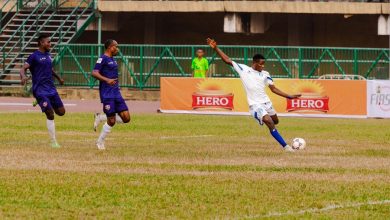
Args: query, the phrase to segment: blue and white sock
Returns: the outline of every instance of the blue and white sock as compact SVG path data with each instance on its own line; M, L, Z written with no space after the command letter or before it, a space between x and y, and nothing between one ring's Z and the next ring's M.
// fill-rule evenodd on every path
M279 143L282 147L285 147L287 145L283 138L282 137L276 129L273 129L271 132L271 134Z

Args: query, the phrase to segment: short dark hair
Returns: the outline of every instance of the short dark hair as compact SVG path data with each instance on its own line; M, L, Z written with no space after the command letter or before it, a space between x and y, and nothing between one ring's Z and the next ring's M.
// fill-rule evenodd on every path
M255 54L253 57L253 62L259 62L261 60L265 60L265 57L261 54Z
M37 39L38 46L40 46L42 40L50 37L48 36L50 35L44 34L40 34Z
M108 49L114 41L113 39L109 39L105 41L104 45L105 49Z

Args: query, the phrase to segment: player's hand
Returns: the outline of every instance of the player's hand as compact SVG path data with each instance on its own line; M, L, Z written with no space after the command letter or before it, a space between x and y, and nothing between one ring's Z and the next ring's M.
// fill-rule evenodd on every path
M294 94L296 95L291 95L286 98L290 99L295 99L301 97L301 94Z
M117 78L115 79L109 79L105 82L108 84L112 86L116 84L117 82Z
M213 49L215 49L217 46L217 42L213 39L207 38L207 44Z
M27 83L28 79L26 76L21 76L21 85L25 85Z
M65 80L62 78L60 78L59 81L60 85L64 85Z

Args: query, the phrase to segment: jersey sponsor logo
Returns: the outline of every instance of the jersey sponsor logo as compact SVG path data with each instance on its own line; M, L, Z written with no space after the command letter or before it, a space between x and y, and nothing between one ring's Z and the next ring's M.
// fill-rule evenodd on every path
M95 63L101 64L103 59L102 58L98 58L97 62Z
M210 80L206 79L201 81L198 85L198 91L192 94L192 107L194 110L211 109L217 109L234 110L233 100L234 102L234 94L230 92L225 89L223 84L218 82L217 80Z

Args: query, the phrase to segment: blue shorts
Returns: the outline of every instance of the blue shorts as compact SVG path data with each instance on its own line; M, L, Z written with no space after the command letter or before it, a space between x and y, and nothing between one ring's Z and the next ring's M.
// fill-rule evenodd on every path
M124 99L122 98L111 98L109 99L105 99L102 101L103 105L103 111L107 116L108 117L114 116L117 112L118 113L125 111L128 111L128 108Z
M58 93L56 93L52 95L38 95L35 97L38 103L41 108L42 112L46 112L48 110L53 109L57 109L63 107L64 107L63 103Z

